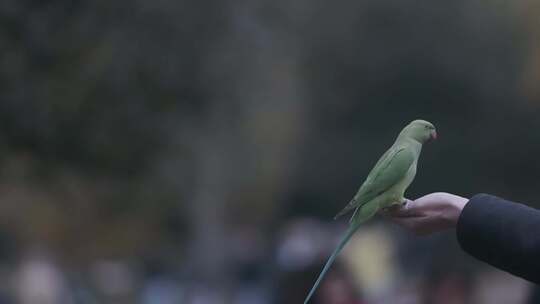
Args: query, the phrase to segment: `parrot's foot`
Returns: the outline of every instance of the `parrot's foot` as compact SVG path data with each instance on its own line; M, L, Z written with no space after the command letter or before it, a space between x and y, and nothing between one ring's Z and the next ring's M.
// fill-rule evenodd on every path
M401 199L396 199L396 201L395 202L390 205L392 206L402 206L406 204L407 204L408 200L409 199L403 198L399 198Z
M389 206L381 208L381 212L382 214L389 213L395 210L398 210L406 206L409 200L405 198L401 199L403 200L398 200L394 203Z

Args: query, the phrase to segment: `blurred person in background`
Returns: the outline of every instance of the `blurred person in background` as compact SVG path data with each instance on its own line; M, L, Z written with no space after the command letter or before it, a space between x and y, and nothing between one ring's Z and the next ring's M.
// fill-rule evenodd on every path
M442 260L438 265L434 266L426 277L422 286L421 299L421 303L426 304L464 304L471 303L472 291L472 284L469 273L463 272L459 272L451 265L445 264Z
M319 274L320 270L325 264L327 255L332 251L337 237L335 223L334 225L311 219L300 218L288 222L284 227L277 245L276 262L278 270L275 287L277 291L274 297L274 303L294 304L303 302L307 291L311 288L314 279ZM342 259L338 259L328 274L327 278L322 282L319 290L311 300L315 304L365 304L363 294L352 274L352 270Z
M320 289L313 297L310 303L319 304L368 304L362 298L362 293L356 289L350 274L341 263L337 262L333 267L328 274L327 278L321 283ZM320 263L314 264L305 269L301 269L294 271L284 272L278 281L277 293L275 303L291 304L302 303L305 297L306 292L311 286L313 277L316 277L324 265L324 261L320 261Z
M67 286L65 276L60 267L48 255L38 250L39 251L31 251L28 255L23 257L17 270L15 284L17 299L17 303L26 304L73 304L73 299L71 293Z

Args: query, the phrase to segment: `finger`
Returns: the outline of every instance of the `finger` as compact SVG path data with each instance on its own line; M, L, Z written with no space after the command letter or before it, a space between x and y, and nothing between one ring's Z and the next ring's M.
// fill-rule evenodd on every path
M385 217L393 217L394 215L395 214L399 212L398 209L402 207L402 205L390 205L392 206L382 208L379 210L379 214Z
M409 230L413 230L416 229L419 224L419 222L416 218L398 217L393 217L395 218L390 218L390 220L400 226Z
M434 229L428 217L403 217L401 218L393 218L391 219L393 222L406 229L409 230L418 235L426 235L432 233Z
M388 208L387 213L388 216L395 217L416 217L424 215L420 212L420 209L416 206L418 205L415 201L409 200L407 199L405 203L401 205L394 205Z

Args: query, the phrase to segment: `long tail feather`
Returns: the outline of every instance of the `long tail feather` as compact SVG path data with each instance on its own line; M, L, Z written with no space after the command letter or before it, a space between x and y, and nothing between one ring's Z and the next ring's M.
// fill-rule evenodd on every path
M335 215L333 219L336 220L342 216L347 213L351 210L351 208L347 208L347 207L342 210L336 215Z
M334 221L335 220L347 213L351 211L352 209L357 208L355 199L353 197L353 200L352 200L334 217Z
M360 225L353 224L349 228L337 247L329 258L320 274L312 288L306 298L304 304L308 303L308 302L318 287L323 278L330 267L333 263L337 256L341 251L354 233Z

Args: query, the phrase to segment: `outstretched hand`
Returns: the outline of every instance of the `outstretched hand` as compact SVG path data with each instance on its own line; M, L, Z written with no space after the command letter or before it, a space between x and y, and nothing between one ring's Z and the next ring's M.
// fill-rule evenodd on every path
M455 227L462 210L468 201L467 198L462 197L448 193L438 192L426 195L415 200L408 200L402 205L393 206L382 212L383 215L399 225L420 235L425 235L441 231Z

